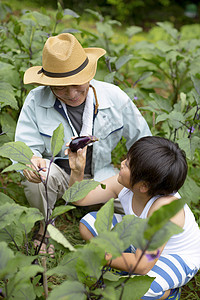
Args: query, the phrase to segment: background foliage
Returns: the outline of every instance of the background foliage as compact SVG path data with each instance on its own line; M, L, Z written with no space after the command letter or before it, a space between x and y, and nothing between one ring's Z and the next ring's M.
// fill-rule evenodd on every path
M198 15L193 18L188 18L180 9L181 19L181 24L185 19L190 25L179 26L172 17L170 22L155 22L163 19L159 17L147 30L150 20L143 20L144 14L140 13L141 8L147 17L148 13L154 5L154 1L117 1L111 0L99 2L97 10L91 10L92 2L88 2L88 8L83 11L82 2L74 2L65 4L64 0L55 6L55 2L48 8L13 10L9 4L0 3L0 113L0 127L1 131L0 142L1 150L0 169L7 167L12 168L10 158L16 159L16 151L13 155L8 150L14 139L16 122L27 93L34 86L23 84L23 75L25 70L32 65L41 65L42 50L44 43L49 36L64 32L74 33L84 47L96 46L105 48L107 52L105 57L99 61L96 79L103 80L119 85L137 105L147 121L153 134L163 136L177 142L186 151L189 168L188 178L181 192L184 199L192 208L198 222L200 223L199 214L199 197L200 193L199 180L200 153L199 116L200 94L200 41L199 37L200 25L194 23ZM35 222L43 217L35 210L27 210L27 203L20 183L21 179L20 173L12 172L10 168L1 173L0 184L0 197L5 210L8 214L2 226L3 231L7 230L11 234L11 239L5 238L5 234L0 234L0 239L3 253L7 253L7 259L1 269L7 268L7 278L11 278L7 287L11 296L18 284L15 272L11 275L7 263L12 257L16 263L16 268L20 270L17 278L21 278L20 273L25 272L26 265L34 258L28 258L32 251L28 244L28 238L32 235ZM66 207L59 212L63 215L57 219L58 225L67 237L71 239L73 246L81 241L75 230L76 241L72 233L72 228L77 228L77 222L83 212L79 209L66 213ZM32 297L42 294L36 274L41 271L40 266L32 266L28 277L22 281L20 288L28 291L30 287L29 282L30 278L34 277L34 284L31 288ZM199 299L199 281L197 277L184 288L185 299ZM113 162L117 167L125 153L125 140L123 139L112 153ZM179 1L163 1L159 0L157 6L158 11L163 7L166 11L174 6L180 6ZM60 251L54 262L49 262L51 268L60 261L64 250L63 245L58 247ZM12 254L16 249L28 254L26 262L19 254ZM57 283L51 272L50 287L62 282L62 277ZM82 294L87 294L81 285L77 284ZM71 230L66 232L65 222L71 226ZM130 20L134 18L134 22L127 22L123 25L124 20ZM110 7L110 14L105 14L104 11ZM15 215L19 222L11 221ZM27 224L29 213L33 216ZM59 268L58 274L58 278L62 272ZM9 200L8 195L15 201ZM97 274L101 277L100 269ZM185 1L183 7L189 3ZM80 271L83 262L80 262ZM93 274L97 281L98 276ZM19 228L16 233L14 228Z

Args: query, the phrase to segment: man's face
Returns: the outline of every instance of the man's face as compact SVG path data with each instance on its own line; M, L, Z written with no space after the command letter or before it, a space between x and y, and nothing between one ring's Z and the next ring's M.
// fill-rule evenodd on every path
M81 105L85 100L86 99L89 87L89 82L82 85L78 85L60 86L51 86L51 89L53 93L56 97L67 105L75 107Z

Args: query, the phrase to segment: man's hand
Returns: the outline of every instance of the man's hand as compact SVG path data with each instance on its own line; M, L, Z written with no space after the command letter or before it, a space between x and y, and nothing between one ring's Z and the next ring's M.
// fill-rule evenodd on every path
M41 172L46 172L46 162L43 158L39 157L33 156L31 160L32 164L27 166L30 167L34 170ZM40 176L39 175L39 174L33 171L24 169L23 172L24 176L26 177L28 181L35 183L39 183L41 182L41 178L39 177L41 176L44 181L45 179L45 178L40 172Z

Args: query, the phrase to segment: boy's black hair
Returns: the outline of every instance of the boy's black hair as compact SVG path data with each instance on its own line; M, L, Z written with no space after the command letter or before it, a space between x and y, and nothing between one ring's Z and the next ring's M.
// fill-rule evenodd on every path
M152 196L159 195L165 195L170 194L179 190L183 184L187 175L187 168L188 170L186 159L185 152L179 148L178 144L171 141L165 138L154 136L148 136L142 138L135 142L129 150L127 155L127 159L129 163L130 171L130 182L131 186L141 181L145 181L148 185L149 189L148 194Z

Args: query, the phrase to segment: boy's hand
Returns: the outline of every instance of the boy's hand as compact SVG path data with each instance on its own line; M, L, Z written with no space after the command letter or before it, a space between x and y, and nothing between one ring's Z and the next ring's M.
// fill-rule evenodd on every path
M69 149L68 148L69 163L71 170L77 173L84 173L85 166L86 162L86 157L87 147L82 148L84 149L78 149L78 151L77 152L73 152Z
M87 146L82 149L81 148L76 152L72 152L69 148L65 150L65 155L68 155L69 159L69 164L71 169L71 173L70 177L69 186L74 185L72 184L76 181L81 181L84 177L84 171L86 163L86 160ZM67 142L66 147L69 147L69 143L68 144Z

